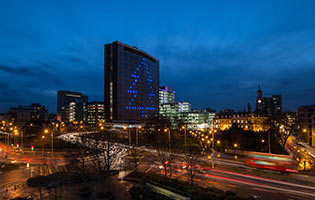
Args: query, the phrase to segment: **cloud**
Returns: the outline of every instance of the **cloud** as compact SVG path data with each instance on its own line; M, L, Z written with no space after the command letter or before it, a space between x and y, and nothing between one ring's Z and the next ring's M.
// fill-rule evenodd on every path
M71 55L67 55L66 57L70 62L80 64L85 64L86 62L86 60L79 58L81 57Z
M6 65L1 65L0 63L0 69L1 71L6 72L12 75L18 75L33 76L34 74L29 68L23 67L14 67Z
M40 61L40 65L33 65L32 67L20 66L13 66L0 64L0 71L6 72L7 73L13 76L22 76L31 78L35 78L42 81L49 81L56 84L60 84L63 82L61 77L58 76L52 72L51 72L46 69L45 70L42 66L45 66L45 68L48 66L51 67L50 65L46 64L43 65L42 61L41 63Z

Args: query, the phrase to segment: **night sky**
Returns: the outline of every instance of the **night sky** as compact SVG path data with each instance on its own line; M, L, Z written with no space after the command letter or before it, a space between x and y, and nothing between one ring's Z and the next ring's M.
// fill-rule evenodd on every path
M177 100L190 101L195 109L210 107L220 110L225 108L240 109L247 107L247 102L251 102L254 108L257 86L261 84L264 95L283 94L283 106L285 110L295 111L299 105L313 104L315 100L315 1L296 0L248 1L233 0L229 1L165 1L161 0L155 1L148 0L138 1L86 1L72 0L62 1L0 0L0 112L7 112L9 107L37 102L46 105L50 112L56 112L57 90L67 90L80 91L88 95L90 100L103 100L104 70L104 44L117 40L142 49L160 60L160 85L168 85L176 90Z

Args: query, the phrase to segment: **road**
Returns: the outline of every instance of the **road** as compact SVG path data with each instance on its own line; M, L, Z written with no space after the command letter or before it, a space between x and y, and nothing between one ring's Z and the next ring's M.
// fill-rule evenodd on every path
M2 143L0 143L0 161L4 161L12 163L19 163L40 164L49 164L60 165L64 165L67 163L63 156L64 155L59 154L55 152L54 156L46 155L42 155L41 151L33 151L33 152L21 150L11 146L6 145Z
M277 199L281 200L294 199L315 199L315 187L299 184L294 183L286 181L280 181L268 178L261 177L259 176L249 175L243 172L236 172L229 170L222 170L216 166L215 170L210 167L199 166L201 165L199 164L196 170L196 174L195 183L203 187L215 187L219 189L225 190L230 190L235 192L243 196L247 196L254 195L258 197L258 199ZM152 164L152 157L148 157L142 159L139 169L144 172L159 173L164 175L163 169L156 164ZM180 162L176 162L173 168L173 176L180 180L187 181L188 175L185 169L182 168L184 164Z
M314 171L315 169L313 168L315 161L314 156L313 158L314 149L305 143L301 142L298 141L295 136L290 136L287 141L286 146L287 150L297 158L297 160L299 163L298 169L301 170Z
M196 175L198 184L204 187L214 186L224 190L230 190L238 192L242 191L248 195L253 194L262 199L315 199L315 178L312 176L303 177L303 175L295 174L282 174L272 171L255 169L244 165L242 162L232 160L216 159L215 160L216 169L213 169L204 164L210 161L204 158L198 164ZM161 170L157 164L153 164L158 160L152 160L157 152L151 149L141 148L143 150L147 152L146 156L141 159L141 170L145 172L152 171L150 172L161 173ZM187 175L185 170L178 166L182 165L181 161L177 161L177 167L173 168L178 173L174 174L180 179L187 180ZM80 134L71 134L62 137L70 142L72 140ZM273 178L266 178L265 174L268 177L275 177ZM122 146L128 148L127 144ZM221 167L229 167L229 169L223 168Z

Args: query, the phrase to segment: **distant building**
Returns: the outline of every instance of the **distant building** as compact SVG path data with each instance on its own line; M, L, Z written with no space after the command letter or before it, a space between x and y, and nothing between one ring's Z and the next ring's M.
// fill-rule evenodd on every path
M99 123L104 122L105 122L104 102L89 102L87 105L87 121L89 125L93 125L97 126Z
M48 120L49 122L53 122L57 121L57 114L55 113L52 113L48 114Z
M263 97L263 94L261 89L259 85L258 88L256 100L256 107L255 111L256 113L273 114L277 114L282 112L282 96L280 95L272 95L272 97Z
M8 112L8 120L15 123L19 128L24 127L25 124L31 120L35 120L46 121L48 120L48 110L45 106L35 103L30 105L24 106L20 105L17 107L11 107Z
M291 128L296 128L296 120L297 122L296 117L297 119L296 114L297 113L291 112L285 112L287 113L283 113L285 117L286 125L287 126Z
M297 111L296 113L297 117L297 123L301 134L302 134L306 137L304 137L314 148L315 146L315 105L310 105L308 106L300 106Z
M213 123L215 115L215 113L210 113L205 110L198 111L194 110L196 111L184 112L180 113L179 115L180 120L187 126L187 129L192 130L201 130L212 129L213 127Z
M189 112L193 109L191 109L191 105L190 102L187 102L181 101L176 103L178 103L179 112L181 113L184 112Z
M227 130L231 128L233 124L244 130L249 130L257 132L262 131L267 131L270 127L266 123L268 119L268 117L264 115L255 113L239 112L235 113L223 114L218 114L215 116L214 123L214 129L225 130Z
M65 91L58 91L57 100L57 113L60 114L62 122L63 121L69 121L67 122L76 121L86 121L86 113L87 115L86 105L88 101L88 96L84 96L83 94L79 92Z
M159 87L159 104L162 105L160 104L170 103L174 103L175 101L175 90L174 92L173 88L166 86L163 86Z
M147 53L135 47L116 41L105 45L105 84L104 88L105 90L104 94L105 102L105 113L106 121L135 122L147 119L150 115L158 113L159 105L159 61L155 58Z
M175 123L176 120L179 120L180 116L179 114L185 112L190 112L191 110L191 104L188 102L176 102L172 103L168 103L160 104L159 107L159 114L162 116L170 119L172 123Z

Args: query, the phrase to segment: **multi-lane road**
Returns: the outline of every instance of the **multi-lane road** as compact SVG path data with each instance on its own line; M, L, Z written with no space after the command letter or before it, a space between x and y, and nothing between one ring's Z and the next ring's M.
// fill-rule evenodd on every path
M214 161L216 167L214 169L208 166L212 162L206 158L201 158L200 161L196 167L196 179L198 184L205 187L215 186L222 189L235 191L239 193L241 191L247 195L252 194L259 199L315 199L315 177L307 175L293 174L286 173L284 174L277 172L252 168L247 166L242 162L232 160L216 159ZM141 164L140 169L145 172L149 171L159 173L163 173L154 157L156 157L157 152L151 149L141 148L148 153L141 159ZM186 170L183 168L184 164L179 158L173 166L174 175L180 179L187 180ZM69 134L61 136L63 139L69 141L75 141L79 134ZM128 145L112 144L115 145L128 149Z
M284 174L277 172L265 170L261 170L249 167L238 161L219 159L215 159L215 169L211 168L211 161L206 158L202 158L196 167L196 175L195 182L201 186L206 187L210 187L214 186L220 189L234 191L242 195L253 195L259 199L315 199L315 177L307 174L292 174L286 173ZM8 158L17 162L31 162L37 163L43 162L44 158L40 155L35 156L27 154L23 154L16 152L12 149L7 148L3 145L1 145L0 159L5 159L4 155L9 155ZM141 160L139 170L147 172L163 173L156 161L154 160L152 155L156 155L156 151L149 149L143 148L141 149L147 152ZM183 180L187 180L188 176L184 168L184 164L179 158L174 166L173 164L174 177ZM67 141L75 141L80 134L68 134L59 137ZM127 145L113 144L124 153L119 156L124 156L126 151L129 147ZM52 160L62 163L66 160L58 161L58 156Z

